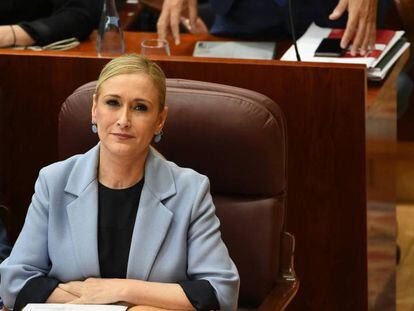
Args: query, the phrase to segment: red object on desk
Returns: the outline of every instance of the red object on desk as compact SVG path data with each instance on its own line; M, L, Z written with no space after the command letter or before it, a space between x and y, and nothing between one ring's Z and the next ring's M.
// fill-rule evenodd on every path
M386 45L388 45L394 36L395 35L395 31L391 30L377 30L376 37L376 45L379 44L385 45L384 48L380 49L376 49L370 52L367 56L370 57L376 58L380 56L382 52ZM344 29L332 29L331 33L329 34L328 38L337 39L341 39L345 31ZM348 50L343 57L362 57L359 55L352 56Z

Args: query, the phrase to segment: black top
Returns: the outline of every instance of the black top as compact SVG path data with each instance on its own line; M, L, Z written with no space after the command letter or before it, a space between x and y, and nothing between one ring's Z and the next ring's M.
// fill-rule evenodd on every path
M126 278L129 253L135 221L143 185L145 180L143 179L132 187L124 189L111 189L99 183L98 192L98 202L99 206L98 217L98 249L100 268L100 273L102 278Z
M141 194L144 183L143 179L132 187L124 189L111 189L99 183L98 190L98 252L101 278L126 278L129 253L135 221ZM184 280L177 282L182 288L188 299L197 310L215 310L219 309L219 304L214 289L208 281L204 280ZM44 276L44 277L35 278L28 281L17 296L14 308L16 310L21 310L27 303L41 303L46 301L49 296L58 285L60 281L56 279ZM112 255L117 253L117 257Z
M72 37L76 37L80 40L86 39L94 28L98 25L103 5L103 0L0 0L0 25L18 24L32 37L37 45L45 45L53 42Z

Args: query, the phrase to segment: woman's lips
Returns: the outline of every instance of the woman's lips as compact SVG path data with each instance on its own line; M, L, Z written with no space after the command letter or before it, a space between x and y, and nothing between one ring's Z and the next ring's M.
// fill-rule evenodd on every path
M133 136L128 134L118 133L112 133L112 135L113 135L120 139L130 139L135 137Z

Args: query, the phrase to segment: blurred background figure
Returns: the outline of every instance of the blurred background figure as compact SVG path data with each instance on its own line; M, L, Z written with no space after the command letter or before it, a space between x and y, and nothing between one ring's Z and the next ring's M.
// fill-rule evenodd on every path
M6 258L9 256L11 249L10 242L9 242L5 226L2 219L0 217L0 263Z
M190 24L190 19L188 13L188 2L184 2L182 8L181 15L179 18L179 29L177 35L181 31L189 32L193 34L202 33L208 33L214 22L215 17L210 5L209 0L197 0L197 16L195 20L195 28L194 23ZM160 16L164 2L163 0L142 0L138 2L143 4L142 9L139 14L139 18L135 20L129 25L127 25L127 30L149 32L157 32L157 22ZM124 0L117 0L117 7L122 11L125 5Z
M354 39L352 50L353 53L359 52L363 55L374 43L378 15L382 17L384 8L389 1L381 1L379 6L377 0L342 0L338 1L320 0L301 0L294 2L293 11L296 31L300 36L313 21L324 27L346 28L341 44L344 48ZM249 39L274 39L281 40L290 38L290 32L288 8L288 0L263 0L259 1L247 0L210 0L211 9L215 16L215 20L210 30L211 34ZM162 10L157 26L159 38L165 38L168 34L172 35L176 44L180 44L179 31L180 16L186 13L189 17L190 28L195 28L198 15L198 5L197 0L164 0Z
M10 254L11 250L11 245L8 238L7 233L6 227L4 223L7 213L7 209L4 205L0 205L0 263L4 261ZM0 308L4 305L0 296Z
M82 40L87 38L93 29L97 27L102 9L103 0L32 0L28 1L24 0L0 0L0 47L38 45L42 46L57 41L73 37Z

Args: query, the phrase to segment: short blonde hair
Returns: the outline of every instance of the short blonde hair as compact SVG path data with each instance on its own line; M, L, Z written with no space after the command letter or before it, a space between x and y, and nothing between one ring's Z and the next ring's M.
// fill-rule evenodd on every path
M107 80L115 76L126 74L146 74L150 78L158 92L159 102L159 110L162 111L165 105L166 89L166 78L164 73L156 63L143 56L135 54L126 54L111 60L102 70L96 85L95 92L96 97L99 97L100 86Z

